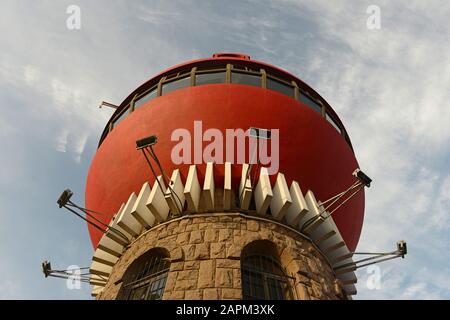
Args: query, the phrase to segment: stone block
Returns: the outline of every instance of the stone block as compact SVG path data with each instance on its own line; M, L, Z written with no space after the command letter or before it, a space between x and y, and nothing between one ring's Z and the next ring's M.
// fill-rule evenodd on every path
M233 269L225 268L217 268L216 270L215 285L216 287L225 288L232 288L233 286Z
M203 231L197 230L193 231L192 231L190 235L190 242L191 244L195 244L202 243L203 241Z
M239 289L229 288L225 288L223 289L222 290L222 299L226 299L235 300L242 299L242 291Z
M202 290L189 290L185 292L185 296L184 299L187 300L202 300Z
M206 231L205 229L204 241L207 242L217 242L218 238L218 230L214 229L207 229Z
M225 243L220 243L211 243L210 245L210 249L211 259L225 258L226 253L225 248Z
M203 260L205 261L200 261L199 271L198 282L198 288L209 288L214 287L214 277L215 273L214 262L213 260Z
M209 259L210 257L209 244L201 243L203 244L197 244L195 245L195 249L194 260L200 260Z
M213 288L208 288L203 290L203 299L206 300L218 300L219 298L219 289Z

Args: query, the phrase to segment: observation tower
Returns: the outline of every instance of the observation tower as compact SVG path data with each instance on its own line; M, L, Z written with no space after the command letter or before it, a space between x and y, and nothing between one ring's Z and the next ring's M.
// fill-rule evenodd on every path
M88 173L84 204L90 213L87 217L90 236L95 250L90 268L93 297L101 299L347 299L356 294L353 254L359 239L364 217L364 187L370 186L370 180L360 170L348 133L335 111L316 91L294 75L272 65L254 60L244 54L218 53L209 58L182 63L154 76L130 93L120 105L105 104L116 109L104 130Z

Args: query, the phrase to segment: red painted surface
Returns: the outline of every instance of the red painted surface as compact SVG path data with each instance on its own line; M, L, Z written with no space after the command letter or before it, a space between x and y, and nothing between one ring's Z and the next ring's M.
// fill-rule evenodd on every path
M203 120L203 131L209 128L218 128L224 133L226 129L257 127L272 129L280 129L280 156L279 171L285 174L289 187L292 180L298 181L303 192L311 189L319 200L323 201L348 187L353 181L352 171L359 166L350 147L340 134L315 111L293 99L273 91L250 86L231 84L219 84L185 88L150 101L127 117L108 135L99 148L93 160L89 171L86 190L86 208L113 215L132 192L138 193L143 183L148 180L153 184L150 171L142 154L135 147L135 141L151 134L158 135L158 143L154 148L166 171L170 175L173 169L180 168L185 182L189 165L174 165L171 160L171 150L178 142L171 142L171 133L178 128L187 128L193 134L194 120ZM364 208L364 193L360 193L335 213L334 218L339 229L350 250L354 250L358 242L363 222ZM216 186L223 185L223 166L219 165L215 167ZM233 165L233 185L238 186L241 173L241 165ZM89 226L92 243L96 246L102 234ZM205 169L205 164L197 166L201 180ZM272 176L272 184L276 176ZM204 142L205 147L210 142Z

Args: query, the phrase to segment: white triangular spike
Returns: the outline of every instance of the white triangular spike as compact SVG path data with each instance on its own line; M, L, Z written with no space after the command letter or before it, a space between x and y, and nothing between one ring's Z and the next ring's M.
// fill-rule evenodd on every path
M117 219L117 225L118 225L134 237L138 236L141 232L143 226L130 214L137 199L137 195L133 192L130 196L123 210Z
M103 286L94 285L92 288L91 292L91 296L94 297L95 297L100 294L103 290Z
M333 261L337 260L341 261L340 257L347 257L350 253L332 217L333 216L329 216L319 228L313 233L311 237L317 237L318 233L322 235L326 233L326 230L334 230L335 234L322 241L315 241L316 245L318 245L322 252L324 252L331 263L334 265ZM345 261L349 262L348 260Z
M169 207L171 212L175 214L182 214L184 207L185 199L184 190L184 186L181 179L181 175L178 168L172 172L171 179L167 188L165 198Z
M150 186L147 181L143 185L131 211L131 215L137 220L138 220L143 227L148 228L155 224L155 218L154 216L147 207L146 204L150 196L151 190Z
M322 215L320 215L320 211L322 208L318 203L312 191L308 190L304 197L308 210L300 220L298 225L300 231L309 235L313 233L324 221Z
M262 167L260 171L259 181L255 189L255 193L254 193L256 209L257 213L261 215L265 215L268 208L271 202L273 195L268 172L266 167Z
M100 249L97 248L97 249L94 254L92 260L101 263L112 266L117 262L119 258L117 256Z
M286 213L292 202L289 190L284 176L282 173L278 173L275 185L273 189L273 196L272 200L270 204L271 212L272 216L277 220L282 220Z
M203 189L204 191L204 195L205 205L207 210L214 210L215 205L214 202L215 186L214 181L213 164L212 162L208 162L206 167L204 185Z
M196 165L190 165L189 170L184 190L184 194L187 204L187 210L190 212L198 212L201 193L201 189L197 174Z
M348 285L344 285L344 289L347 295L355 295L357 294L357 290L354 284L350 284Z
M251 181L249 177L251 168L249 164L245 163L242 166L242 168L241 179L239 189L239 201L241 209L246 210L248 210L250 205L252 194L252 188Z
M108 277L96 275L95 274L91 274L89 278L89 283L92 285L100 287L104 287L105 286L108 279Z
M131 242L132 236L131 234L130 234L120 226L118 224L118 219L121 215L122 213L125 209L125 204L122 204L119 210L114 216L109 224L109 228L105 235L108 238L119 244L123 247L127 245Z
M91 274L93 274L107 277L111 274L112 270L112 267L98 262L93 260L89 270Z
M103 235L97 246L97 248L117 257L121 256L125 246L113 240L105 234L106 235Z
M231 163L229 162L225 162L224 167L224 188L223 205L223 209L226 210L230 210L231 208L231 202L232 186L232 182Z
M150 195L147 201L146 206L154 216L158 222L163 222L167 220L169 211L169 207L165 198L165 193L164 195L166 189L165 185L164 180L162 176L158 176L154 183L153 187L151 190Z
M292 201L292 204L287 211L285 216L287 223L293 227L298 227L299 222L308 211L307 205L305 199L303 195L300 187L297 181L293 181L290 188L290 193Z
M337 278L342 281L344 285L347 284L353 284L357 283L357 278L355 272L352 271L352 272L345 273L337 275Z
M316 226L316 228L310 232L304 229L304 232L308 234L315 244L319 246L323 251L339 242L343 241L342 236L338 235L339 231L337 227L334 222L333 218L326 213L324 215L325 219L320 219L320 224Z

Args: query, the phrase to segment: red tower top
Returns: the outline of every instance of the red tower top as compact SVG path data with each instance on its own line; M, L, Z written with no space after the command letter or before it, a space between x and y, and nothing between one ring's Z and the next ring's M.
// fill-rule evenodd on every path
M253 60L249 56L235 53L217 53L210 58L191 61L172 67L151 78L136 89L120 104L108 123L101 137L99 147L89 170L86 189L86 207L92 210L105 213L111 217L103 217L106 224L132 192L138 193L144 181L154 182L144 158L136 150L136 140L152 134L158 135L158 144L154 146L162 165L168 173L178 168L185 180L190 164L175 164L170 156L177 141L171 141L175 129L186 129L194 138L196 121L201 121L202 132L214 127L225 135L226 130L240 128L245 130L251 127L279 129L279 171L284 173L287 182L298 181L302 190L313 190L318 200L325 200L348 187L353 181L352 173L358 166L347 131L330 105L315 91L301 80L287 72L269 64ZM363 222L364 208L364 192L360 192L333 215L336 224L349 249L353 252L358 242ZM241 176L241 165L233 165L232 184L238 186ZM102 233L89 226L92 243L96 246ZM223 183L223 168L219 166L214 174L217 184ZM205 174L205 163L201 160L197 167L199 177ZM204 148L211 142L202 140L200 144ZM271 180L273 184L277 175L272 175Z

